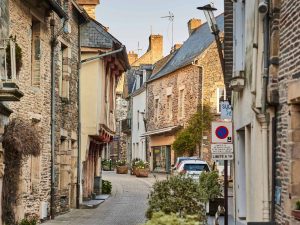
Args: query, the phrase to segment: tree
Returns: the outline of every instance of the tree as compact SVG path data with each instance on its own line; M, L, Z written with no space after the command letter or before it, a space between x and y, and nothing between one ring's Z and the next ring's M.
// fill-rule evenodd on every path
M199 178L199 193L204 202L207 202L213 200L217 198L222 197L222 187L219 181L219 176L217 171L214 171L210 172L202 172Z
M162 212L166 214L170 214L172 213L177 214L181 217L185 217L189 215L197 216L198 221L205 221L206 219L205 213L204 204L199 191L198 183L189 177L179 176L173 176L168 179L161 181L156 181L150 194L149 203L149 207L146 214L147 218L151 219L155 212Z
M187 155L192 156L193 156L196 150L196 146L201 144L201 142L203 138L203 133L209 131L210 129L211 123L213 119L213 114L211 113L211 109L209 105L204 105L202 110L202 107L198 107L198 108L197 112L193 115L191 117L188 122L188 126L182 130L178 133L175 140L173 144L173 148L175 152L179 155L189 154Z

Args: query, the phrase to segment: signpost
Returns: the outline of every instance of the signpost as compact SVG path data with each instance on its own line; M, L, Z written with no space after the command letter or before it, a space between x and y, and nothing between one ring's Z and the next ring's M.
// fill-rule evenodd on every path
M212 142L211 146L212 158L214 160L224 160L224 201L225 215L224 222L225 220L225 225L228 225L228 160L233 160L233 141L232 122L227 122L221 121L223 122L212 122ZM230 119L228 115L233 113L229 112L228 107L231 111L231 106L227 107L225 103L223 115L222 117L222 113L221 114L221 118L226 119ZM221 112L222 112L222 105L221 107Z

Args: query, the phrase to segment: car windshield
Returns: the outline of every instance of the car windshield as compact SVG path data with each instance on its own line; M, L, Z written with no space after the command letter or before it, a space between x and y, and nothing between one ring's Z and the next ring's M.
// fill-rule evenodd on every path
M184 170L189 171L204 171L208 172L209 170L208 166L205 164L185 164L184 166Z

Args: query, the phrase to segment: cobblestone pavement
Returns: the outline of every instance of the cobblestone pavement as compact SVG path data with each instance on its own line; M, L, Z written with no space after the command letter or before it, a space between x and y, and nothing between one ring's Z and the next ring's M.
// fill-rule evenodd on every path
M157 178L159 180L167 178L163 175L156 175L156 179L152 174L147 178L136 178L135 176L114 174L115 172L103 172L103 178L112 182L113 188L112 196L109 198L96 209L75 209L68 213L57 217L53 220L47 222L42 224L49 225L138 225L145 222L145 214L147 207L147 197L151 187Z

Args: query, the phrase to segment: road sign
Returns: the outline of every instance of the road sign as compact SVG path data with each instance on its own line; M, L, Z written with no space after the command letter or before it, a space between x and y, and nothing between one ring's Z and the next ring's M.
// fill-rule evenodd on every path
M232 143L232 123L230 122L212 122L212 143Z
M221 108L220 112L221 110L221 120L232 120L232 108L229 102L230 101L225 100L223 101L221 101L220 110Z
M211 150L212 154L228 154L233 153L233 144L211 144Z
M212 155L212 159L215 160L233 160L233 153L227 153L229 154L225 153L213 153Z

